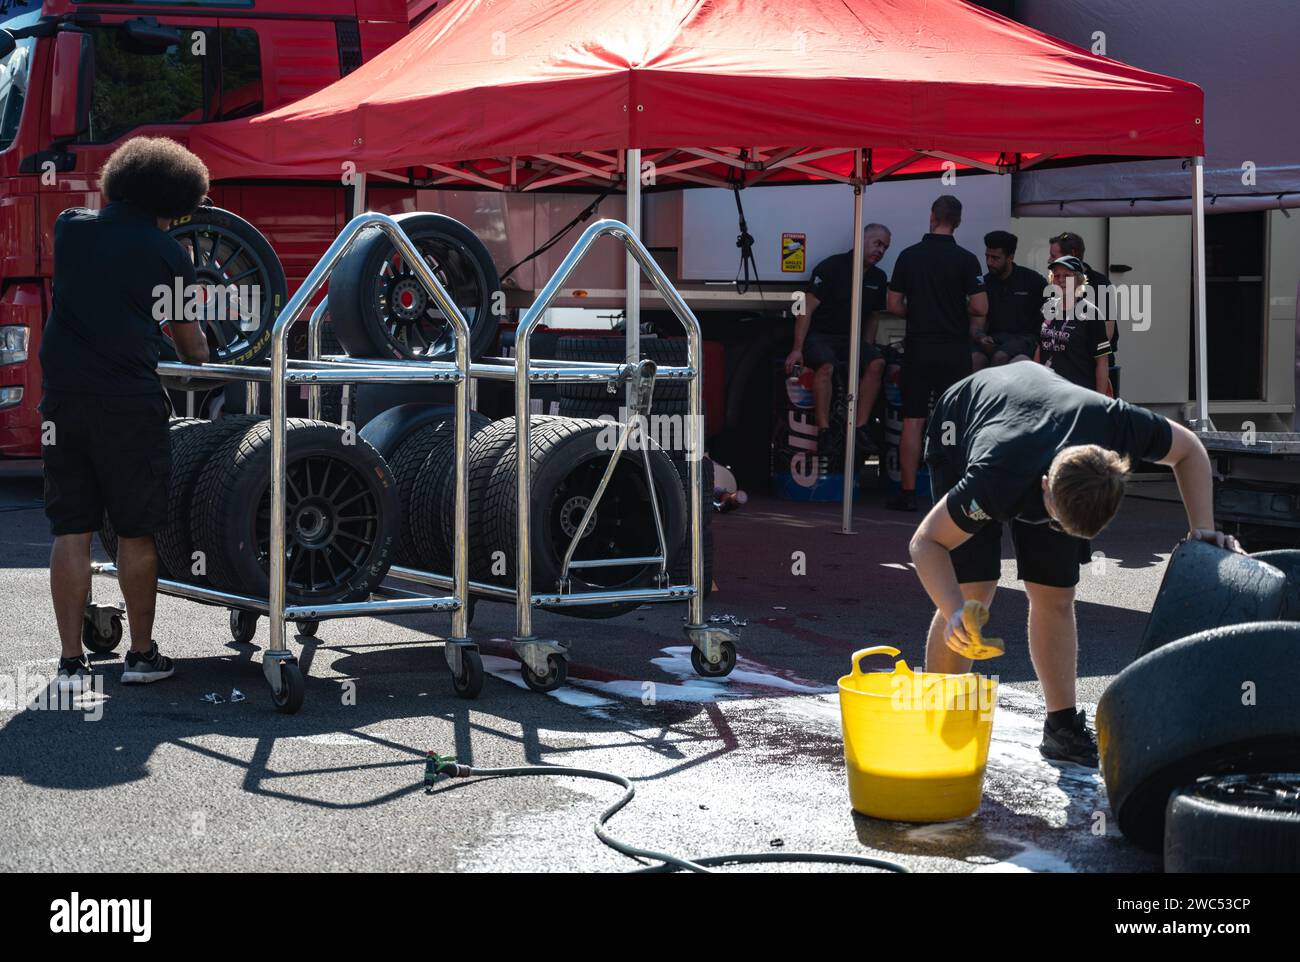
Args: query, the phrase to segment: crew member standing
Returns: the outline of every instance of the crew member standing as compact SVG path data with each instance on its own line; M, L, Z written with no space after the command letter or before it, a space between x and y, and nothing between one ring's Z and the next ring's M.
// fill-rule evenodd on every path
M200 159L172 140L140 137L127 141L108 158L101 173L101 191L108 204L100 211L72 208L55 219L52 307L41 345L45 509L54 537L50 561L51 592L62 648L57 680L61 690L81 691L92 681L92 669L82 650L83 616L91 581L91 538L108 516L118 536L117 575L126 604L130 638L121 680L125 683L151 682L171 676L174 668L152 639L157 583L157 558L153 535L166 524L171 465L168 399L156 371L164 338L157 318L166 317L179 357L190 364L206 363L209 353L202 325L184 318L181 305L170 300L178 280L191 292L198 283L192 259L166 231L173 219L193 213L208 192L208 171Z
M1045 302L1046 280L1041 274L1014 261L1019 239L1009 231L996 230L985 235L985 262L988 270L984 277L988 300L987 329L974 339L972 362L974 370L1033 358L1043 318L1042 309Z
M786 375L792 374L797 366L805 365L814 369L813 393L819 455L829 450L833 442L829 428L835 364L848 364L851 332L852 254L850 250L826 258L816 266L806 287L804 311L796 316L793 346L785 362ZM883 355L875 343L879 311L885 308L887 277L877 265L889 248L891 236L888 227L874 223L864 227L858 399L856 422L859 449L865 454L874 451L875 445L865 429L879 393L884 369Z
M1049 262L1054 262L1065 256L1072 256L1078 258L1082 264L1090 292L1089 297L1100 311L1100 315L1106 323L1108 339L1111 345L1112 352L1117 352L1119 336L1118 323L1111 310L1110 280L1106 274L1091 267L1085 260L1085 243L1079 234L1071 232L1063 232L1049 239Z
M1065 256L1050 264L1052 284L1056 292L1043 307L1043 317L1035 359L1073 383L1105 394L1109 394L1109 360L1111 353L1106 326L1095 305L1087 296L1089 291L1082 263L1076 257Z
M971 341L976 332L984 332L988 305L982 270L974 254L958 246L953 235L961 221L962 205L954 195L939 196L931 207L930 232L899 255L889 286L888 309L906 320L902 388L903 426L899 453L902 493L885 503L892 510L916 511L915 487L921 453L921 436L931 400L971 372Z

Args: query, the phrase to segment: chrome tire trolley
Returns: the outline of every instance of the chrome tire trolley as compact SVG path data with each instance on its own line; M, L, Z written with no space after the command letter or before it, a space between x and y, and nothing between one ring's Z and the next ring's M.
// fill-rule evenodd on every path
M229 609L232 638L250 641L259 615L268 616L270 638L261 661L277 711L294 714L304 702L305 681L296 657L287 646L286 623L293 622L301 635L313 636L320 621L354 616L450 612L453 625L443 647L457 695L476 698L485 679L482 658L468 630L472 594L515 603L517 628L511 644L523 663L524 679L533 690L552 691L567 679L568 643L538 637L533 633L532 609L625 602L688 602L687 634L696 671L708 677L725 677L735 665L737 634L705 623L703 614L701 370L702 340L699 321L631 229L617 220L599 220L588 227L519 322L515 358L469 359L469 324L398 223L386 215L369 211L352 218L274 321L270 366L159 364L159 373L247 382L248 411L255 412L259 383L270 383L271 458L269 596L261 598L160 578L160 593ZM639 419L633 416L620 427L619 442L565 554L561 584L534 592L531 561L531 465L528 456L518 456L516 588L468 581L468 462L470 383L472 378L514 381L518 452L529 452L531 384L579 383L632 384L635 413L645 414L655 379L689 380L688 407L690 585L671 586L667 575L668 553L646 452L644 460L660 551L652 557L578 560L572 557ZM393 565L387 579L413 584L415 589L380 585L368 600L344 603L288 605L286 589L287 387L309 386L309 417L319 418L321 386L362 383L441 383L455 385L453 570L448 574ZM309 317L309 358L288 358L288 334L361 231L374 227L384 231L457 333L454 362L320 356L321 326L328 304L324 300ZM689 366L657 369L653 362L607 364L530 358L529 338L571 273L597 240L608 235L622 243L686 330ZM659 565L658 587L578 592L567 591L569 570L636 563ZM121 634L121 607L87 602L85 635L92 650L110 651ZM115 564L95 563L95 574L117 577ZM429 594L429 587L451 592L444 595Z

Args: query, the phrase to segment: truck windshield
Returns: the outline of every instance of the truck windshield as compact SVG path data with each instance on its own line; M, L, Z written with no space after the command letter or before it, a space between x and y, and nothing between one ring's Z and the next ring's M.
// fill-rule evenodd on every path
M31 61L35 44L35 38L18 39L15 49L0 61L0 150L7 149L16 138L26 97ZM8 29L16 29L35 23L40 14L39 9L4 22L3 26Z

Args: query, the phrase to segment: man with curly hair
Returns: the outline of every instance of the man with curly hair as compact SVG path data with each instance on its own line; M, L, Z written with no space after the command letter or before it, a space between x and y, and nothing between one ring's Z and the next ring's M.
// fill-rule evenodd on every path
M46 511L54 538L50 563L52 600L63 649L57 678L59 690L76 692L89 687L94 675L82 649L83 614L90 587L91 538L108 517L118 537L118 577L126 604L131 641L122 676L123 683L145 683L170 677L175 667L152 640L157 583L157 558L153 535L166 523L171 464L168 425L171 405L155 370L165 338L158 319L165 318L180 359L196 364L208 361L208 346L201 325L184 317L180 305L159 304L157 291L198 284L192 259L166 231L173 219L191 214L204 200L209 185L207 168L198 157L170 139L137 137L126 142L109 157L101 173L101 191L107 203L101 210L75 208L64 211L55 221L52 308L44 329L40 354L43 372L42 429Z

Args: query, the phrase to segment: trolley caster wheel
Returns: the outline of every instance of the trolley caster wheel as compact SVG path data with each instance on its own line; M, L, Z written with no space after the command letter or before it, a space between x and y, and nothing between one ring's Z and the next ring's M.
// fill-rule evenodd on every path
M305 695L305 680L299 666L291 661L281 665L280 672L282 686L279 691L272 690L272 699L278 711L285 714L294 714L301 708Z
M229 623L231 635L234 642L243 644L250 643L255 635L259 616L254 612L236 609L232 609L229 613Z
M304 620L296 623L296 630L297 634L307 637L316 637L320 622L319 620Z
M110 618L110 630L108 634L100 634L95 625L88 617L83 622L82 644L85 648L97 654L107 654L112 652L121 642L123 635L123 628L120 616L114 615Z
M545 693L556 689L563 685L567 677L567 658L552 654L547 657L548 671L545 675L535 674L526 662L521 662L521 670L522 676L527 686L534 691Z
M462 673L453 676L453 686L457 695L466 699L475 699L480 693L484 683L484 668L481 656L477 651L466 651L461 654Z
M719 662L713 663L706 661L700 649L693 647L691 651L691 660L693 668L698 675L708 678L720 678L725 677L733 671L736 663L736 649L733 641L725 640L719 643L721 657Z

